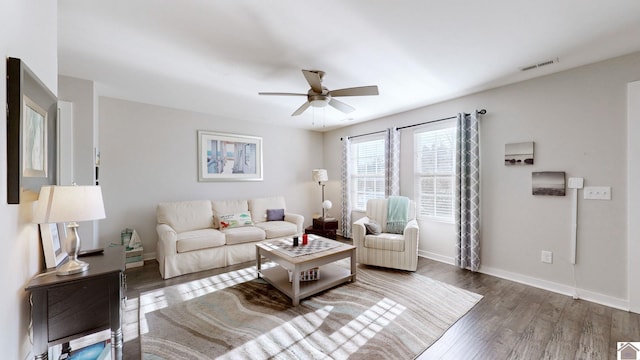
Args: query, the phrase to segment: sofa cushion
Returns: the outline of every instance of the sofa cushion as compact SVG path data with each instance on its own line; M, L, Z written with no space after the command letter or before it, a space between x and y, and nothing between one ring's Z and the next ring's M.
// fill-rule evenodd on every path
M266 238L266 234L264 230L260 228L253 226L246 227L230 228L221 230L225 235L227 245L230 245L243 243L261 241Z
M255 198L249 200L249 209L251 212L254 223L259 223L267 221L267 209L284 209L286 213L286 209L284 197L279 196L275 197ZM268 239L270 237L267 235Z
M215 229L202 229L200 230L188 231L179 233L176 244L176 249L178 253L182 253L197 250L217 247L225 245L225 235L221 232Z
M267 221L284 221L284 209L267 209Z
M157 208L157 223L166 224L172 227L176 232L180 233L186 231L210 228L214 225L212 217L213 214L211 202L207 200L195 200L193 201L176 202L164 203L160 203Z
M220 228L221 230L233 228L249 226L253 226L253 222L250 214L248 211L244 212L232 214L227 214L219 215Z
M383 233L379 235L366 235L364 241L364 246L368 248L403 252L405 248L404 236L399 234Z
M296 235L297 233L297 227L295 224L285 221L270 221L268 222L256 223L256 227L263 229L266 233L266 238L271 239L280 237Z
M217 200L211 202L212 210L214 217L214 228L219 228L219 215L240 213L249 211L248 202L247 200Z

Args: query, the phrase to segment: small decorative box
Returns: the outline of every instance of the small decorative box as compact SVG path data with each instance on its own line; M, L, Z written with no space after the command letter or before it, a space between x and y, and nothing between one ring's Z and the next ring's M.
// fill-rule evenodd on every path
M302 271L300 275L300 281L310 281L317 280L320 278L320 274L319 269L318 267L303 271ZM289 282L292 282L293 278L293 272L288 270L289 280Z

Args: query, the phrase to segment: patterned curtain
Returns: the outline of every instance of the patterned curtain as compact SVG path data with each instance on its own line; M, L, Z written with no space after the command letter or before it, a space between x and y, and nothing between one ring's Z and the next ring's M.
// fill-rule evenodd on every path
M385 171L385 197L400 195L400 133L395 126L392 128L388 128L386 132L385 147L386 168Z
M341 178L342 195L341 202L341 228L342 236L346 238L351 238L351 213L352 209L350 195L350 181L352 170L350 167L350 154L351 142L349 138L345 137L343 141L342 157Z
M480 224L479 191L479 138L477 113L470 115L458 114L456 134L456 189L455 214L457 245L456 266L476 272L480 266L480 239L479 228Z

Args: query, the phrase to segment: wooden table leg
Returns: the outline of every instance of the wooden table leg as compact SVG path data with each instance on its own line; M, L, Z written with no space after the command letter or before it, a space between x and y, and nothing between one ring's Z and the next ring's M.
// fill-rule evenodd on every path
M260 278L261 276L261 256L259 247L256 246L256 264L257 274L257 278Z
M298 267L299 266L295 266L293 271L292 282L292 291L293 295L292 300L292 304L295 306L299 305L300 295L300 271Z
M354 282L356 281L356 264L357 266L356 257L356 249L353 249L351 252L351 257L350 255L351 263L351 281Z

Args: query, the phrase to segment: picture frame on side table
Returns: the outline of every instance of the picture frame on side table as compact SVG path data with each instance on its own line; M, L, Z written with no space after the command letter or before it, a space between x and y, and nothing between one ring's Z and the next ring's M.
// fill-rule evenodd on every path
M63 223L58 224L54 223L49 224L39 224L46 268L56 268L60 263L66 259L68 255L63 248L63 244L66 238L66 230Z
M197 131L198 145L198 181L202 182L209 181L263 181L262 137L222 133L199 130Z
M30 193L26 199L31 200L37 198L41 186L55 184L57 176L57 98L20 59L8 57L7 64L7 204L19 204L25 202L25 193Z

